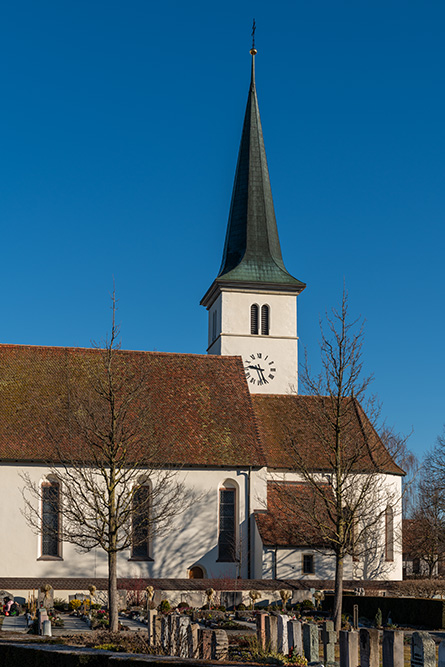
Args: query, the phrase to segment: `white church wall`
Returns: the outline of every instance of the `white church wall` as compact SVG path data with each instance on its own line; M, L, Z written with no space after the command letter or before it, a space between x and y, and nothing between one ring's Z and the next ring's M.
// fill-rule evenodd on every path
M403 576L402 537L402 479L401 475L375 474L370 487L366 511L372 511L372 515L368 518L368 522L371 527L367 532L367 544L359 546L360 554L356 560L350 562L350 572L345 568L344 577L352 579L393 580L401 580ZM268 471L268 481L285 482L304 482L302 474L276 471ZM388 550L386 508L391 507L393 520L393 527L391 545ZM318 481L327 483L329 475L319 474ZM359 487L360 476L357 476L357 487ZM266 569L271 567L269 562Z
M120 553L118 557L118 577L159 577L186 578L190 567L200 564L208 577L247 577L247 549L248 523L246 513L247 470L204 470L190 469L177 471L177 479L195 492L196 499L183 515L177 517L170 531L154 537L152 546L153 562L130 560L130 551ZM32 532L21 512L24 506L21 490L24 485L19 472L28 473L32 482L41 483L48 471L46 467L28 465L24 466L2 465L0 469L0 486L3 496L7 501L0 504L0 519L4 535L9 536L0 556L0 568L3 577L107 577L107 556L100 548L87 553L78 553L73 545L64 543L60 546L62 559L40 560L41 552L40 538ZM238 563L218 562L218 520L219 490L226 483L237 489L236 511L237 525ZM255 489L258 471L251 471L251 484ZM259 482L258 487L265 489L264 482Z
M310 548L294 548L272 547L265 547L263 551L263 565L262 578L267 579L302 579L306 580L317 579L333 579L335 576L335 561L332 552L325 550L320 551ZM309 573L304 573L303 568L304 556L309 557L313 564L313 572ZM350 558L348 558L345 564L345 578L349 578L351 567Z

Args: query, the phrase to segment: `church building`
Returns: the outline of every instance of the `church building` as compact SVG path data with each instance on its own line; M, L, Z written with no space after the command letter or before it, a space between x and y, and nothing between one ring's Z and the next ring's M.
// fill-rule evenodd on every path
M332 492L328 457L320 437L319 397L298 394L297 297L307 285L287 272L282 256L272 196L255 83L255 49L251 50L250 84L221 267L201 302L208 312L208 353L203 355L118 350L114 353L123 367L141 378L138 406L145 417L138 422L138 437L148 452L163 452L163 463L188 494L186 510L172 514L170 530L149 532L117 555L119 579L213 579L326 581L335 578L335 559L323 535L284 501L293 497L308 505L315 500L295 460L324 479L327 495ZM107 556L98 546L82 553L64 539L63 491L56 472L64 456L66 462L75 459L80 435L72 426L100 352L96 349L0 345L0 484L3 499L0 509L4 546L0 555L0 588L23 594L49 580L60 596L105 580L107 573ZM345 580L402 579L401 518L401 470L389 454L358 403L351 398L351 428L357 447L368 448L357 475L376 474L381 496L373 501L379 516L372 556L347 556L345 563ZM26 486L41 490L35 510L41 517L41 524L26 522ZM135 510L132 533L138 536L145 523ZM82 449L85 466L95 464Z

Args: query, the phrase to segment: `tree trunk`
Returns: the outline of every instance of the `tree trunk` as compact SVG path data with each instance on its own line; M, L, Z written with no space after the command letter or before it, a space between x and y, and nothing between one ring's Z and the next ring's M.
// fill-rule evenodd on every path
M334 608L333 612L334 628L336 632L339 632L341 628L342 604L343 586L343 573L344 559L343 555L337 554L336 555L335 587L334 590Z
M109 612L109 630L112 632L118 632L118 605L117 582L117 553L111 550L108 554L108 590Z

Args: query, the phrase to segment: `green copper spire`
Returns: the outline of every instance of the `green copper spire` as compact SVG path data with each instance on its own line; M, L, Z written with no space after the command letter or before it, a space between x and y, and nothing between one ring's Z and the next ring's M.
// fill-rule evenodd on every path
M285 268L281 253L261 124L255 81L255 57L257 52L253 43L252 51L251 79L235 177L222 262L216 282L221 284L229 282L257 284L291 287L298 292L304 289L305 284L292 277Z

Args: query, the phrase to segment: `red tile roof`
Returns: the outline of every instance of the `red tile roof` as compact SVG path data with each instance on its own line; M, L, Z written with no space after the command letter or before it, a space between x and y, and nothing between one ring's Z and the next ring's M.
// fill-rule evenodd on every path
M254 515L263 544L267 546L296 547L306 546L317 547L329 547L329 542L319 529L310 521L308 516L304 516L298 511L298 507L312 508L319 521L324 516L324 523L328 532L330 523L322 501L314 492L310 484L297 482L267 482L267 512L259 512ZM332 494L331 487L327 484L320 484L319 487L327 494Z
M327 417L332 416L329 398L297 395L258 395L251 395L259 431L267 462L269 468L287 469L298 468L299 457L306 468L314 470L330 470L333 466L333 457L328 444L332 442L333 431L329 426ZM403 476L403 471L392 459L357 401L345 399L343 405L343 429L342 433L345 456L355 460L354 467L355 472L379 471Z
M237 357L118 351L116 355L117 368L124 385L123 395L131 387L141 384L137 397L138 405L133 402L130 407L137 417L145 453L155 451L158 458L161 451L164 463L188 466L265 466L265 459L258 439L249 391L245 382L242 361ZM102 356L100 350L92 349L0 345L0 460L49 461L56 459L55 444L71 456L78 451L83 460L87 458L78 430L73 428L72 414L79 406L77 395L99 414L103 407L92 388L97 379Z

